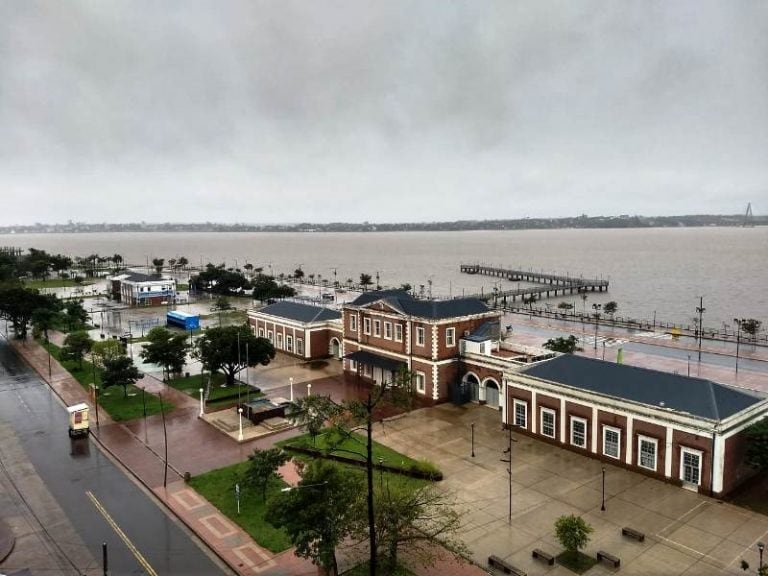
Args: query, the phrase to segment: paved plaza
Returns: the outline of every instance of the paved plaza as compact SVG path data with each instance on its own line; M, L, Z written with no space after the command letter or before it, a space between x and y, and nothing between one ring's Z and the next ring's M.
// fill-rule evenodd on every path
M756 542L768 540L768 517L617 467L606 464L606 511L601 511L603 463L513 432L512 457L512 524L508 522L509 485L504 451L508 444L509 433L501 429L500 413L484 406L442 406L419 410L376 426L376 440L413 457L426 458L438 465L446 476L441 485L453 494L465 518L462 536L478 565L486 566L488 555L498 555L529 574L572 574L562 566L551 567L530 557L534 547L555 555L563 551L554 536L554 520L564 514L580 514L595 530L585 552L593 557L599 549L621 558L621 574L705 576L727 574L744 574L739 565L744 558L754 570L759 562ZM627 526L646 533L643 543L621 536L621 528ZM613 573L609 565L597 565L587 573L592 575ZM474 459L471 455L470 424L475 422Z

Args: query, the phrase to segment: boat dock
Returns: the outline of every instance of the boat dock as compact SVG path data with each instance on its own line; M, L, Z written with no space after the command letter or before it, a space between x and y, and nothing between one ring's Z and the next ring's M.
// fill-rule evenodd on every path
M538 284L538 286L505 290L500 290L496 288L491 292L472 295L474 297L484 300L503 298L510 298L513 303L519 298L526 299L533 297L537 299L589 292L602 292L608 290L609 281L601 279L588 279L566 275L548 274L548 273L505 268L480 264L460 264L460 272L468 274L476 274L504 279L510 281L526 282Z

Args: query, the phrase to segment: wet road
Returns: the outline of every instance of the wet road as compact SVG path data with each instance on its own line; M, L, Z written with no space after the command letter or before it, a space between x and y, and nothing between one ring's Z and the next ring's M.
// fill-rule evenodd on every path
M67 433L68 424L66 411L47 385L20 360L3 338L0 342L0 420L12 426L28 459L81 538L93 558L101 562L103 541L107 543L110 574L205 575L229 574L210 558L176 522L170 518L130 479L103 454L91 439L70 440ZM79 566L83 573L94 566Z

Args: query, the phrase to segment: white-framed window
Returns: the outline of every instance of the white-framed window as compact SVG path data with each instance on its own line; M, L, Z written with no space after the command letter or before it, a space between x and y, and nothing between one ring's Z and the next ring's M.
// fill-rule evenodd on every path
M451 328L446 328L445 333L445 339L447 347L455 347L455 327L449 327Z
M304 354L303 338L296 338L296 352L297 354L303 356Z
M702 455L702 451L681 447L680 468L680 479L684 482L697 485L700 485L701 481Z
M349 321L350 331L354 331L353 332L357 331L357 317L355 314L351 314L350 317Z
M414 373L414 382L416 391L421 394L425 394L426 390L426 380L425 373L418 371Z
M372 374L371 364L363 364L363 375L366 376L371 376Z
M264 337L264 328L259 328L258 331L258 336L262 338Z
M416 345L420 346L424 346L425 344L425 329L422 327L416 327Z
M350 360L349 362L350 370L355 371L357 371L357 362L354 360Z
M392 323L390 322L385 321L384 324L384 338L387 339L391 340L392 338Z
M542 407L540 410L541 434L551 438L555 438L556 422L556 412L551 409Z
M374 336L379 337L381 336L381 321L377 319L375 320L374 321Z
M617 428L607 426L603 426L603 455L613 458L618 459L620 458L621 444L621 430Z
M398 342L402 342L403 338L403 328L402 324L398 323L394 323L394 340Z
M293 337L289 334L286 338L286 349L289 353L293 351Z
M656 471L657 467L658 440L649 437L639 436L638 439L638 466L649 470Z
M274 343L273 333L270 329L267 334L268 334L268 339L270 343Z
M367 317L363 317L363 333L367 335L371 335L371 319Z
M276 336L276 347L280 349L283 349L283 334L281 333L277 333Z
M570 420L571 444L581 448L586 448L587 442L587 420L576 416L571 416Z
M513 399L514 411L514 425L523 428L527 428L527 419L528 403L525 401L517 399Z

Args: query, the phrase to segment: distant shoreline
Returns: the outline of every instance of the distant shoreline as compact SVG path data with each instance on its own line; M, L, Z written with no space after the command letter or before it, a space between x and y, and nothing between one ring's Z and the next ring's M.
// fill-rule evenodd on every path
M768 216L751 216L747 218L743 214L733 215L694 215L649 217L641 216L603 216L593 217L585 216L562 218L534 218L495 220L468 220L444 222L394 223L325 223L261 224L179 223L128 223L124 224L94 223L39 224L23 226L0 226L0 234L8 235L19 234L132 232L178 232L182 233L199 232L283 232L306 233L359 232L409 232L535 230L578 229L640 229L651 228L768 226Z

